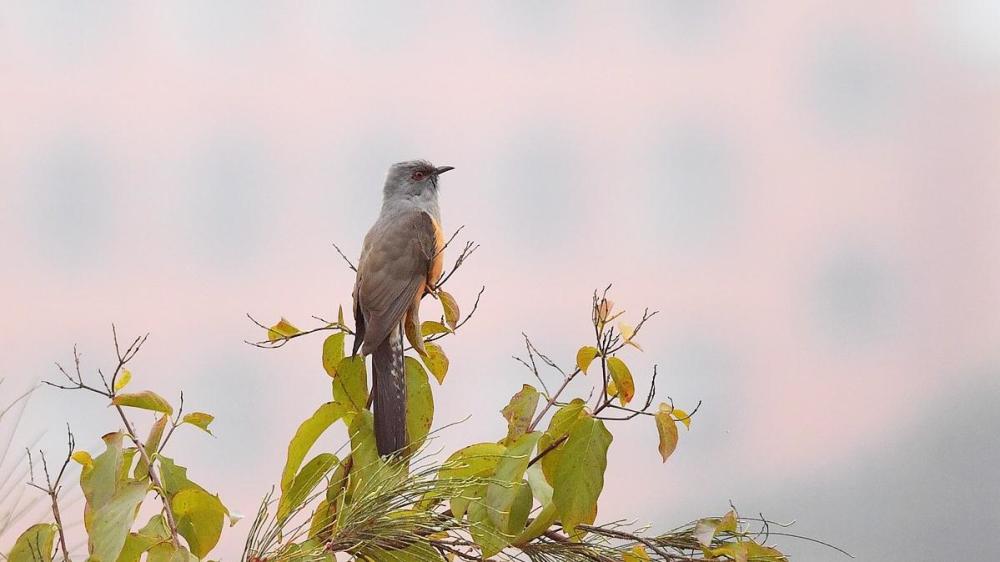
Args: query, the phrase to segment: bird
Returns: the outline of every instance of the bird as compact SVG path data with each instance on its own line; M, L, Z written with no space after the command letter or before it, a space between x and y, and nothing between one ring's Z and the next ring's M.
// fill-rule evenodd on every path
M407 391L404 364L404 335L418 354L426 355L420 333L419 307L422 298L432 290L442 271L444 242L438 196L440 175L454 169L451 165L436 167L426 160L411 160L390 165L386 176L380 214L365 236L357 268L357 275L353 291L353 311L356 327L352 354L372 355L372 386L375 441L379 455L385 457L402 454L408 445L406 418Z

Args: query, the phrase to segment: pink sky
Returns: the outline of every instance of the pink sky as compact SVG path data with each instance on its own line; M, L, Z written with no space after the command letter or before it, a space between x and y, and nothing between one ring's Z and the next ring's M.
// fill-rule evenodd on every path
M520 331L567 365L587 337L590 292L613 281L615 300L635 318L645 306L662 311L640 337L646 353L628 356L642 383L658 363L662 390L682 406L704 403L673 459L660 465L652 422L618 428L601 517L631 516L668 526L737 505L822 529L826 522L767 499L794 483L849 482L907 443L926 419L949 421L958 389L995 381L1000 340L1000 47L997 15L977 2L788 3L754 7L720 2L645 2L620 12L601 2L553 3L310 4L289 9L279 2L108 3L97 7L47 0L0 7L0 101L0 226L6 319L0 374L18 386L53 376L52 361L67 361L76 342L92 365L110 367L110 322L126 334L153 333L135 368L135 384L172 396L182 387L192 407L217 413L216 440L192 433L177 439L174 455L237 511L249 513L279 474L286 439L326 392L319 338L265 353L241 342L261 335L242 315L309 325L311 315L331 316L349 301L352 278L330 246L334 240L353 256L378 207L384 170L392 161L422 157L458 168L442 181L443 221L483 245L451 287L464 304L488 286L476 318L447 347L453 368L437 395L437 424L474 417L441 437L441 448L497 438L504 429L498 411L527 378L509 355L521 352ZM115 421L94 399L43 390L34 397L25 422L54 450L62 444L57 428L68 421L91 449ZM246 528L236 527L223 539L222 558L237 557ZM843 541L866 553L866 538L847 530ZM649 487L636 498L630 491L637 476Z

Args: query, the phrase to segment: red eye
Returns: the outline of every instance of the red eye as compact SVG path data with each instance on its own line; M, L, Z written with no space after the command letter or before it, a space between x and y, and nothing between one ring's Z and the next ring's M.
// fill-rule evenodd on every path
M424 172L420 171L415 171L412 175L412 179L415 181L419 181L424 180L425 176Z

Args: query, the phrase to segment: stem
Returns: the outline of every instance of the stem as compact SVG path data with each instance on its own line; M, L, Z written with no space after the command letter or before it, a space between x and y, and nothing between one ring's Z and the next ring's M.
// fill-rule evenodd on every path
M178 534L176 521L166 491L150 457L137 435L132 425L125 414L121 406L115 405L117 411L125 426L130 438L136 446L141 457L148 467L148 473L150 480L160 495L164 508L164 512L171 534L172 542L176 548L180 548L181 545Z

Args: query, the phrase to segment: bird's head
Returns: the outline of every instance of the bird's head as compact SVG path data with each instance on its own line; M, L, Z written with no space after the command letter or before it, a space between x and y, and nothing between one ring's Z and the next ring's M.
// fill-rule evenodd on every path
M438 189L438 177L442 174L455 168L451 166L436 167L426 160L414 160L393 164L388 171L384 188L384 195L387 199L396 196L417 196L433 194Z

